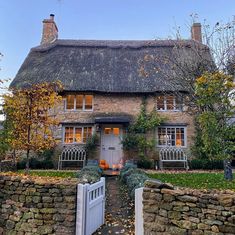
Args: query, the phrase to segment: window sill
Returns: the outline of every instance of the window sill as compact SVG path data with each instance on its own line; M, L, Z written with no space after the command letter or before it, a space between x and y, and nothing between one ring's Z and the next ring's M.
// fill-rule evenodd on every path
M161 145L157 145L156 148L168 148L166 147L180 149L181 148L185 149L188 147L186 146L173 146Z
M93 112L93 108L92 110L80 110L68 109L64 109L64 112Z
M183 112L183 110L155 110L158 112Z

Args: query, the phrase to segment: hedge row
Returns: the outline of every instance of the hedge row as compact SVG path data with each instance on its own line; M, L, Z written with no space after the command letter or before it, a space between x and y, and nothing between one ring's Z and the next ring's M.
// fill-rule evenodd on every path
M76 176L76 177L80 179L78 180L82 183L87 183L91 184L99 181L101 177L102 173L103 175L103 170L97 166L86 166L82 168L82 170L77 173Z
M141 169L137 169L135 165L131 164L127 164L120 172L120 179L123 183L127 185L129 194L133 200L135 196L135 189L139 188L144 186L144 182L149 178L146 173L142 170Z

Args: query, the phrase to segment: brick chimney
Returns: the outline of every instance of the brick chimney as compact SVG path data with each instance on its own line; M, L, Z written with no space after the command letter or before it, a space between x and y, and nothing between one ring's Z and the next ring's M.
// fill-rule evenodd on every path
M43 22L43 30L42 34L41 45L51 43L55 41L58 37L58 29L54 20L54 14L50 14L50 19L44 19Z
M202 37L201 28L201 24L199 23L193 23L192 27L191 28L191 37L192 39L201 43L202 43Z

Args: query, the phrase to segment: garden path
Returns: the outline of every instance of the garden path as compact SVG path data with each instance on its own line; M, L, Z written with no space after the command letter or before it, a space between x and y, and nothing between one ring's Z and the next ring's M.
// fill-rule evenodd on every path
M106 212L105 217L106 221L104 225L96 232L92 235L110 235L108 234L114 235L121 234L130 235L134 235L134 202L128 197L126 186L123 186L119 181L117 176L113 176L109 177L106 177Z

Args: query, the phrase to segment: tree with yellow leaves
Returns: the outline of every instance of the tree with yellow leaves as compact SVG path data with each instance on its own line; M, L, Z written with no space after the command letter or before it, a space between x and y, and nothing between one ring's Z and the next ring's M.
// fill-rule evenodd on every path
M226 164L230 165L229 160L232 154L235 150L235 144L234 140L235 132L235 125L229 125L229 121L233 116L235 112L235 107L233 102L235 101L235 85L233 80L233 76L217 71L218 72L211 73L205 72L203 75L196 79L195 86L196 103L198 108L198 112L196 116L197 128L197 138L195 143L197 155L211 160L218 159L226 160L225 169L227 172L229 168L230 173L224 176L227 179L232 179L232 171Z
M26 151L27 161L26 166L27 174L29 169L29 156L31 151L39 152L52 147L55 145L55 140L53 136L53 131L55 126L58 125L58 121L56 118L56 106L61 100L61 96L58 95L58 93L62 88L61 83L57 82L53 83L46 83L36 84L26 87L18 89L13 88L10 94L4 95L4 102L3 109L7 119L11 122L10 139L10 143L13 149L18 150L22 150Z

